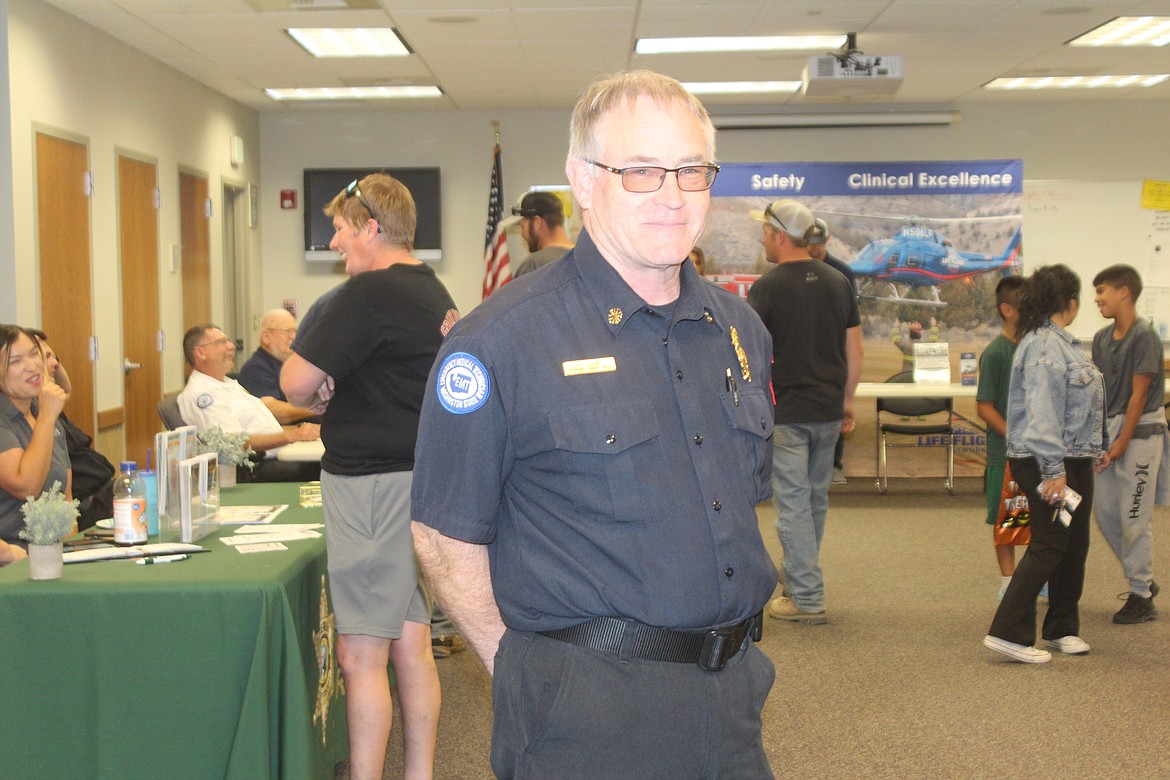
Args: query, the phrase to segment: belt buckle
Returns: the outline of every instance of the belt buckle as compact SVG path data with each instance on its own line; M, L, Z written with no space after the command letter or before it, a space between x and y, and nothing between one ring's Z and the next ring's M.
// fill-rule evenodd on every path
M702 645L696 664L704 671L718 672L724 669L728 660L736 654L742 647L747 630L747 622L727 627L713 629L704 633Z

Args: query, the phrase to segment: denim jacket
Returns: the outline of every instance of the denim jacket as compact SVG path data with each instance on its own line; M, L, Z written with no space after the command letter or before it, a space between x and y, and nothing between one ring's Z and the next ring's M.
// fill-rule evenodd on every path
M1006 454L1009 458L1035 457L1044 480L1059 478L1065 474L1063 459L1073 457L1099 457L1106 445L1104 422L1104 388L1102 375L1082 349L1081 342L1061 327L1048 321L1037 330L1026 334L1019 343L1013 361L1006 418L1007 427Z

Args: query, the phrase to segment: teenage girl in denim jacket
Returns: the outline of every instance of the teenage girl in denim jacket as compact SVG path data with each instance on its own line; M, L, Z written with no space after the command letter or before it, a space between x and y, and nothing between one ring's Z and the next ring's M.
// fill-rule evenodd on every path
M989 648L1022 662L1041 663L1052 659L1049 650L1075 655L1089 653L1089 645L1079 637L1079 601L1083 588L1093 493L1093 466L1104 450L1104 390L1102 376L1075 338L1066 329L1079 313L1080 278L1063 264L1039 268L1026 282L1019 304L1021 337L1013 362L1007 412L1006 452L1013 477L1027 493L1031 508L1031 542L1004 595L984 643ZM1035 648L1037 597L1046 581L1049 586L1049 602L1041 633L1048 650ZM1059 518L1066 505L1067 490L1082 497L1077 509L1067 508L1071 519L1067 525Z

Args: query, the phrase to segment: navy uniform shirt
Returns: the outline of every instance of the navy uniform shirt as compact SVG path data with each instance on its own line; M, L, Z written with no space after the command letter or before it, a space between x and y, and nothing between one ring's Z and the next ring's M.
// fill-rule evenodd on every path
M551 630L605 615L679 629L701 629L738 622L762 610L778 578L761 538L754 506L770 496L773 414L769 378L771 338L753 311L736 296L701 280L690 264L683 263L680 299L662 308L645 304L601 256L585 231L565 259L504 286L455 326L445 340L430 378L422 413L413 482L413 517L447 536L488 546L494 594L506 626L523 631Z
M283 362L259 346L254 353L250 356L240 369L237 380L250 394L259 398L266 397L272 397L277 400L287 402L287 398L281 390L279 380Z

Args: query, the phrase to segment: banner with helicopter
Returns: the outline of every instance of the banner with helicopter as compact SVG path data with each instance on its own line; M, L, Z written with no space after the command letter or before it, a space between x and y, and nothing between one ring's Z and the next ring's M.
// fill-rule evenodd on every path
M748 214L780 198L795 198L827 222L829 232L828 253L849 265L855 276L865 345L862 382L881 382L912 367L914 343L944 342L949 344L953 381L958 382L960 355L980 352L1000 330L993 290L1003 276L1022 274L1023 161L1009 160L829 163L726 163L715 181L707 228L698 243L705 255L705 275L714 282L745 296L753 281L771 268L760 245L761 227ZM974 404L955 405L971 419L958 444L956 466L960 475L982 472L984 437L974 421ZM846 447L846 472L872 474L872 443ZM865 415L859 404L858 436L872 440ZM923 453L925 470L933 473L938 453ZM917 471L912 458L902 464L911 475Z
M950 303L944 292L955 282L969 287L978 276L991 273L993 279L1020 272L1023 174L1021 160L988 160L980 161L868 163L725 163L712 189L712 207L707 229L699 244L707 254L706 274L719 277L743 277L735 289L746 294L746 286L768 268L758 241L760 227L749 218L748 213L786 196L800 201L830 225L829 253L850 265L856 277L861 301L887 301L919 307L919 311L944 308Z

